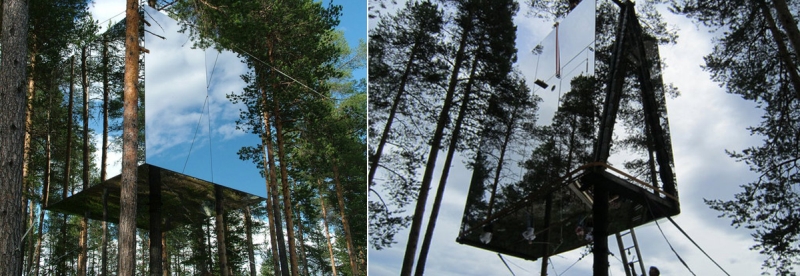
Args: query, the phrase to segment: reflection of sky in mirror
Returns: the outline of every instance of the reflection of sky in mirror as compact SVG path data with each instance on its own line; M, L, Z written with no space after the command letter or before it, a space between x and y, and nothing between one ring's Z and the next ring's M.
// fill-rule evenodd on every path
M184 34L177 32L180 28L175 20L144 5L147 12L146 18L151 24L146 30L167 39L163 39L145 32L145 47L151 51L145 55L146 162L154 165L257 195L266 196L265 182L253 162L240 160L237 151L244 146L256 146L259 142L258 136L236 129L236 121L239 117L239 112L244 106L232 104L225 95L241 92L246 85L240 76L249 70L240 57L229 51L219 52L213 49L192 49L193 42ZM355 0L334 0L330 4L342 6L342 14L337 29L341 30L354 52L359 40L366 39L366 2ZM353 78L358 79L366 78L366 68L361 68L353 71Z
M540 106L538 125L549 125L558 105L558 98L571 89L570 80L576 76L594 74L594 56L593 47L595 36L595 1L585 0L580 4L549 33L534 49L520 49L519 55L532 55L531 58L536 64L533 76L527 73L525 77L533 93L541 97L543 101ZM546 89L534 83L537 80L541 80L547 85ZM557 68L560 68L560 78L556 76ZM559 58L557 63L557 49ZM558 35L558 43L555 42Z
M595 0L585 0L560 22L558 28L558 44L556 44L556 32L555 28L537 45L530 49L520 47L519 54L525 59L535 61L533 75L528 71L523 71L523 76L534 94L543 99L539 104L538 119L535 124L539 126L550 125L559 104L559 98L571 90L570 82L574 77L582 75L589 75L594 73L594 52L590 50L593 46L595 35ZM510 141L503 158L503 167L497 188L498 194L504 186L519 185L527 171L524 167L525 161L530 159L535 148L542 143L517 127ZM501 153L499 148L485 147L481 149L486 155L486 162L487 168L494 176ZM560 57L560 77L556 76L557 61L556 48ZM488 200L491 196L491 188L485 191L484 199ZM491 187L494 178L490 177L485 185ZM547 86L542 88L537 82Z
M146 32L145 43L151 54L145 55L146 115L146 161L151 164L259 195L266 195L265 186L260 180L259 173L250 161L240 161L236 152L243 146L252 146L258 143L257 138L237 129L234 120L238 119L240 106L232 104L224 95L243 90L245 84L239 76L247 71L246 65L233 53L228 51L218 52L212 49L191 49L192 41L184 34L179 33L178 23L164 14L145 7L149 19L155 22L146 30L165 38L164 40Z

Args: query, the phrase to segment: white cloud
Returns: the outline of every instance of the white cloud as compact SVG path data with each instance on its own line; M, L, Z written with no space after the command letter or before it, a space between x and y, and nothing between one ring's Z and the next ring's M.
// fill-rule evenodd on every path
M146 55L147 115L147 156L156 156L179 146L188 147L193 139L208 139L208 117L210 111L212 127L217 126L218 132L225 140L245 134L229 127L238 116L239 107L232 104L224 95L243 89L243 82L239 76L247 70L235 54L228 52L218 53L214 50L190 49L191 43L185 34L178 33L179 27L174 20L163 14L149 10L154 19L164 29L153 27L149 28L152 32L164 36L165 40L150 35L146 37L146 47L152 51ZM211 84L207 92L205 83L211 78Z
M107 178L110 178L120 174L121 172L121 160L122 156L121 152L113 151L110 148L107 153L106 168L106 172ZM100 166L101 162L102 154L100 150L102 145L102 133L98 134L93 134L92 138L92 142L97 150L98 151L93 152L92 157L97 170L100 171ZM110 136L109 143L110 143L111 138Z
M113 24L120 20L124 19L125 1L113 1L107 0L103 1L99 0L98 1L94 1L89 4L89 11L92 15L93 19L100 22L100 28L101 32L105 30L109 22Z

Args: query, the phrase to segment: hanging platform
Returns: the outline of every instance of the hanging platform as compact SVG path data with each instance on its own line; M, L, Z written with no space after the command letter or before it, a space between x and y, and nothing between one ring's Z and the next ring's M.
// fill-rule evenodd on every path
M484 200L468 199L460 232L456 242L529 260L535 260L546 255L550 256L573 250L591 244L592 222L592 197L591 193L593 185L603 185L609 189L609 222L608 233L611 234L634 228L664 217L680 214L678 198L604 163L590 163L575 170L552 185L543 185L534 189L525 197L520 200L508 203L498 200L495 210L490 215ZM535 238L531 240L522 235L532 226ZM486 242L487 232L491 232L491 238ZM551 203L548 208L548 197ZM550 222L547 226L547 216Z
M162 230L167 231L181 225L189 224L214 215L215 199L215 186L222 187L224 198L224 209L229 210L242 208L247 205L265 200L264 198L233 189L183 174L145 163L138 167L137 196L137 228L150 230L150 208L152 196L151 187L159 187L161 204ZM108 187L107 210L107 222L119 223L121 174L46 207L47 210L84 216L94 220L103 220L103 189Z

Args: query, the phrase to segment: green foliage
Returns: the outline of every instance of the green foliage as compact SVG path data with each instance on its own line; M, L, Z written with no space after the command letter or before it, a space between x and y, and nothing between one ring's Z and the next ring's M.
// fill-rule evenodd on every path
M370 30L369 51L369 71L370 91L369 104L370 170L381 169L386 172L381 182L373 178L370 183L370 192L375 196L370 198L370 244L379 249L394 244L394 235L409 223L410 216L400 216L406 206L414 200L419 185L418 168L422 167L426 144L418 142L429 139L434 109L434 105L442 96L434 90L446 77L446 67L439 58L443 46L440 42L444 25L443 12L439 6L429 1L409 1L394 15L382 15L376 28ZM379 152L379 143L389 143L391 147ZM381 137L388 130L386 139Z
M758 180L741 185L743 189L731 200L710 199L705 201L713 209L732 220L732 226L749 228L756 243L751 249L757 250L766 257L762 270L773 270L778 274L790 274L800 262L800 218L796 202L800 197L796 188L800 183L800 149L797 145L800 140L800 100L790 80L790 70L780 58L782 54L777 45L775 35L765 17L764 8L774 15L774 6L763 1L738 1L673 1L673 11L683 14L716 31L713 53L706 55L704 69L710 73L713 80L722 83L728 92L757 103L764 113L760 124L749 128L753 135L764 137L764 144L728 153L731 157L746 164L759 175ZM792 3L791 11L796 21L798 12L797 3ZM799 57L786 53L796 64ZM779 31L784 39L788 35Z
M286 151L285 157L276 155L277 165L286 166L289 174L285 179L291 185L290 196L291 206L282 206L294 214L294 224L303 226L304 241L308 244L310 237L320 237L318 197L325 196L331 210L339 196L346 197L346 207L355 246L365 248L366 229L360 225L366 225L365 202L365 182L362 176L366 153L366 81L352 79L352 70L363 68L366 58L366 47L364 43L352 50L340 31L334 30L342 7L332 5L325 8L322 3L313 1L188 1L177 3L169 9L196 42L195 47L213 47L232 50L243 57L251 70L241 78L248 84L244 90L227 95L232 102L244 104L236 127L262 137L262 144L241 148L238 153L242 160L251 160L262 172L262 176L269 176L264 163L266 139L271 139L273 147L277 146L277 125L282 127L281 137ZM327 250L315 252L314 248L301 244L298 248L305 251L313 269L324 271L329 264L324 255ZM332 193L335 189L318 189L316 184L319 179L331 188L333 164L338 166L345 191L343 195ZM266 262L270 268L261 272L269 275L272 271L272 260ZM316 248L324 248L324 244L316 243ZM345 256L338 263L348 263Z

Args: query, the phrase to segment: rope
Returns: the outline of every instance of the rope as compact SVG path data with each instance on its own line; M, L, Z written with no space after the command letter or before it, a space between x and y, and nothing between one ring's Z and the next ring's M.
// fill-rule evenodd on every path
M516 266L517 267L526 272L531 272L527 270L523 267L514 263L515 262L511 262L509 259L508 263L509 263Z
M208 106L208 116L206 116L208 120L208 125L209 145L209 156L210 168L211 180L212 184L214 182L213 163L213 152L212 139L211 124L210 103Z
M209 158L210 166L211 182L214 183L213 164L213 150L212 139L211 124L210 103L207 108L208 108L208 114L207 118L208 122L209 147ZM216 66L220 53L221 52L217 51L217 55L213 64L210 76L209 77L208 70L205 70L206 80L207 85L206 86L207 100L209 97L210 92L209 90L210 86L215 70ZM206 60L204 63L205 65L207 63L207 55L204 54L204 57Z
M657 219L654 221L662 235L665 239L670 248L682 264L689 270L691 274L696 276L696 275L687 264L681 257L671 244L660 226ZM648 206L648 209L650 213L654 218L655 216L652 212L652 210L648 200L645 196L645 201Z
M710 256L686 233L671 217L667 217L668 220L682 233L707 257L719 268L727 275L730 276L730 274L726 271Z
M498 253L497 255L501 260L507 268L509 271L510 273L511 271L512 276L515 276L515 274L508 265L502 256Z
M200 123L202 119L203 112L201 112L200 117L197 124L196 123L195 133L193 137L192 142L190 145L190 148L186 158L184 166L181 173L184 173L185 171L186 166L188 163L189 158L191 154L192 149L197 136L197 133L199 129ZM206 96L206 98L204 102L202 110L205 110L205 107L208 102L208 96Z
M326 96L289 75L278 69L272 65L260 59L254 55L242 49L236 45L232 45L233 49L240 51L240 53L246 55L250 57L254 60L259 62L267 66L271 69L286 77L305 88L315 93L321 97L325 99L331 100L332 98ZM194 24L185 21L185 25L195 29L195 31L199 32L199 28ZM333 98L334 101L338 99Z
M565 273L572 267L583 259L587 256L589 255L587 254L582 254L582 256L572 264L563 271L562 270L561 275L563 275Z

